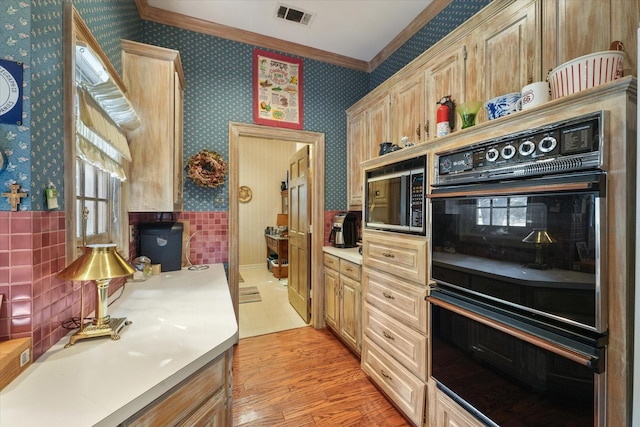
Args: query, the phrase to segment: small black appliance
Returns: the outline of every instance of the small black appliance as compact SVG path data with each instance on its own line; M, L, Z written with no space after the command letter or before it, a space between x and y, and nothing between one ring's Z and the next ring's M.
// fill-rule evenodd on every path
M333 246L340 248L349 248L356 247L357 235L357 219L355 214L348 212L340 212L333 217L332 228L329 237L329 242L333 244Z
M139 254L149 257L153 264L161 264L161 272L180 270L182 262L182 248L183 224L179 222L156 222L154 223L143 223L139 224L138 228L140 232L139 250Z

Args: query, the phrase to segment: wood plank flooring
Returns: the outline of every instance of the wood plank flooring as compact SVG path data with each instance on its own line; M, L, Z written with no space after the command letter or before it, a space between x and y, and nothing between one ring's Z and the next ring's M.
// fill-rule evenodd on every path
M309 326L301 328L241 339L234 349L233 366L233 426L269 426L288 427L325 426L329 427L364 426L404 427L410 425L366 377L356 356L344 347L332 333L326 330L316 330Z

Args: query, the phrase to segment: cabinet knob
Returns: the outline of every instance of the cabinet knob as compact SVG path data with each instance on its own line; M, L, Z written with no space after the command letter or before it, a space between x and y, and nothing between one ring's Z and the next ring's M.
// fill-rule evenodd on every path
M416 128L416 131L417 139L420 140L421 131L420 127L421 128L419 124Z

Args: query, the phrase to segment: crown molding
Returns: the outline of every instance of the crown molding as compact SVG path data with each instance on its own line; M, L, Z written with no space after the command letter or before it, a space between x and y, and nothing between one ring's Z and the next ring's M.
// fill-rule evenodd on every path
M136 0L136 5L141 19L239 42L290 54L348 68L370 73L382 63L448 5L453 0L435 0L403 30L369 62L360 60L291 42L215 23L150 6L147 0Z

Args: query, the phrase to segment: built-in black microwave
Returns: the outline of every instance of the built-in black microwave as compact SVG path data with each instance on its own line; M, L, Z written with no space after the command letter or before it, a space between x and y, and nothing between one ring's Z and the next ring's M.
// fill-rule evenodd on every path
M365 228L401 232L422 235L426 235L425 214L425 185L426 155L423 155L366 171L364 216Z

